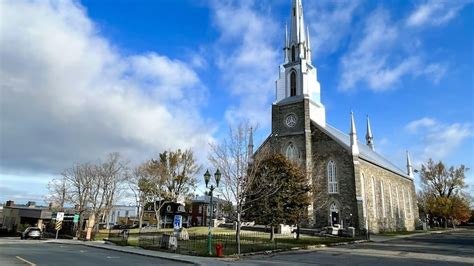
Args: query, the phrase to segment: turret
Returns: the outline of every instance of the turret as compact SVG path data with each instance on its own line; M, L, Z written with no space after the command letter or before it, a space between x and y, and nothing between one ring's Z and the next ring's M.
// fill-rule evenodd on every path
M357 138L356 128L354 120L354 115L352 111L351 113L351 123L350 138L351 152L353 156L358 156L359 154L359 149L358 145Z
M413 169L409 153L407 152L409 151L406 151L407 159L407 175L411 178L413 179L414 177Z
M369 117L367 115L367 127L366 140L366 144L374 151L375 151L374 142L372 133L370 123Z

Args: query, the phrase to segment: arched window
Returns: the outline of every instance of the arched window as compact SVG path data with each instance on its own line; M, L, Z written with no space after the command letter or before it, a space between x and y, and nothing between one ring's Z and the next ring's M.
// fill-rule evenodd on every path
M331 193L338 193L338 183L336 173L336 166L335 162L331 160L331 161L328 162L327 167L328 185L328 192Z
M389 185L389 199L390 209L391 217L394 218L393 204L392 195L392 191L393 191L391 183Z
M298 158L298 152L296 148L293 144L294 143L290 143L287 148L286 151L286 157L290 160L296 162Z
M290 76L290 96L293 97L291 96L296 96L296 72L294 71L293 70Z
M400 201L399 196L398 189L396 186L396 192L397 208L397 217L400 218Z
M361 174L361 193L362 201L363 213L363 217L366 217L366 202L365 185L365 179L364 174Z
M375 184L375 179L372 175L372 181L371 179L372 187L372 195L373 211L373 215L375 219L377 216L377 210L376 193L375 195L376 191L375 188L376 182Z
M405 191L406 190L402 189L402 195L403 203L402 203L404 215L404 219L406 219L407 218L406 205Z
M292 62L296 61L296 50L294 44L291 49L291 54Z
M380 183L380 188L381 192L380 195L381 195L382 211L382 217L385 218L386 216L385 202L384 193L384 187L382 179Z

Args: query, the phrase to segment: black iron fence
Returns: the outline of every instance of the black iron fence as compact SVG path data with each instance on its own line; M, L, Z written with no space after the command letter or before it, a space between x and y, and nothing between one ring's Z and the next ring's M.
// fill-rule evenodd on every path
M170 236L170 232L159 232L131 233L127 230L110 230L106 239L118 245L124 245L137 246L146 249L175 252L181 254L203 256L207 256L208 238L208 234L196 234L190 233L188 239L178 239L176 249L172 250L165 248L162 240ZM331 236L322 237L301 235L300 239L295 239L293 235L289 236L284 236L278 235L271 241L269 233L244 231L240 234L241 249L241 253L246 253L273 250L288 250L294 248L306 248L310 246L314 246L344 241L355 240L352 238L330 237ZM211 239L212 254L216 255L216 244L221 243L223 247L223 255L232 255L237 253L237 243L234 231L228 233L213 233Z

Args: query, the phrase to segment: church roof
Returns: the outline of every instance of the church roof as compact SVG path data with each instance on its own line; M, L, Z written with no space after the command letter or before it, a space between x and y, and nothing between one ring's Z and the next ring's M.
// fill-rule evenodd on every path
M358 142L360 152L359 157L365 160L388 170L404 177L409 178L407 173L386 159L381 155L374 151L368 146L362 143ZM333 127L326 123L326 127L323 127L313 121L312 120L313 125L325 133L336 141L349 151L351 149L350 142L350 136Z

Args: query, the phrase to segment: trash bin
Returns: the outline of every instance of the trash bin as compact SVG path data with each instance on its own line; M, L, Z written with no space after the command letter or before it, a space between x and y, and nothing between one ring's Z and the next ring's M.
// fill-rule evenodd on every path
M217 257L223 257L223 247L222 243L217 243L216 246L216 253Z

